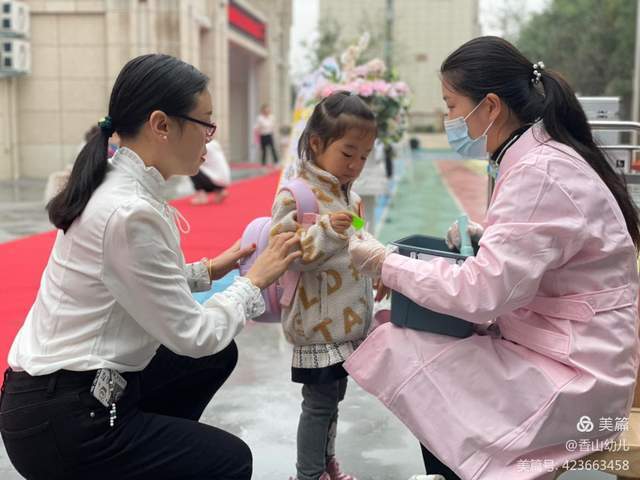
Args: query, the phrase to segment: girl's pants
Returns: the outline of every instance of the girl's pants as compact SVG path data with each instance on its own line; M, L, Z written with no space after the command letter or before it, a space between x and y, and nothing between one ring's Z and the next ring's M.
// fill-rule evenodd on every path
M76 372L61 370L48 375L31 376L26 373L7 370L0 399L0 430L9 458L18 472L29 480L118 479L250 480L252 472L252 457L248 446L240 439L222 430L198 422L203 410L234 369L238 356L236 344L232 342L226 349L214 355L197 359L177 355L161 346L149 365L142 371L122 374L128 383L124 394L116 405L117 418L113 427L109 425L109 410L97 401L89 392L96 371Z
M317 480L325 470L328 458L335 455L335 441L338 413L338 403L344 399L347 383L347 376L333 382L321 384L304 384L302 388L303 401L297 436L297 480Z

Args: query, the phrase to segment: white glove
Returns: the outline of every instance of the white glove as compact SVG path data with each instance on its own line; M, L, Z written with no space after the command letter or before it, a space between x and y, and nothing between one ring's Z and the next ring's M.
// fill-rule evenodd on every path
M359 232L350 237L348 250L355 268L363 274L372 278L378 278L381 273L383 264L387 254L386 247L367 232Z
M461 242L459 228L457 219L451 226L448 230L445 239L447 246L451 249L455 249L459 250ZM477 243L484 232L483 227L479 224L468 220L468 230L471 241Z

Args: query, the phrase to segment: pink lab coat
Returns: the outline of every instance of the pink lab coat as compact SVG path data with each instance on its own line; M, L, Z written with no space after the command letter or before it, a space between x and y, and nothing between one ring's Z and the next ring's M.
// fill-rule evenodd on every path
M598 448L597 440L617 438L631 407L638 364L637 275L636 252L615 199L593 169L573 149L550 140L539 124L524 133L503 157L478 254L459 267L439 259L424 261L393 254L386 258L381 276L385 284L431 310L447 313L482 325L495 321L502 335L476 334L464 339L399 328L389 323L377 328L344 365L353 378L366 390L380 398L427 448L465 480L482 479L528 480L548 477L548 471ZM589 416L594 429L581 432L577 426L582 416ZM570 439L578 442L577 448L565 446Z

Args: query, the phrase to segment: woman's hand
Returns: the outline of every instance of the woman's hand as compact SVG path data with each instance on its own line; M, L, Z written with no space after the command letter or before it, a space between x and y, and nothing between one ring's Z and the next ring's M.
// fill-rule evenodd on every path
M447 246L452 250L460 250L461 241L459 228L457 220L449 227L445 239ZM469 220L467 229L471 240L476 243L479 241L484 232L483 227L479 224Z
M210 261L209 270L211 276L211 280L217 280L223 277L231 271L238 268L238 262L239 260L252 254L255 250L255 244L241 249L240 246L240 240L237 240L232 246Z
M257 287L261 289L265 288L279 278L288 268L291 262L302 256L302 252L300 246L300 238L293 232L286 232L274 236L270 238L267 248L261 253L245 276Z
M376 278L380 277L384 261L386 257L386 247L378 241L371 235L366 232L361 232L350 237L348 250L354 265L361 273L372 278Z
M335 232L339 234L343 234L351 225L352 221L352 215L348 212L339 212L330 214L330 220L331 226Z

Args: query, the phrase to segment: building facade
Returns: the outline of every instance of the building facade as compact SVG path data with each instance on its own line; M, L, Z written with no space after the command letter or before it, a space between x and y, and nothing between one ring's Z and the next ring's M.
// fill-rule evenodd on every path
M413 126L432 125L437 128L441 128L444 111L439 75L440 65L449 53L468 40L480 35L478 0L394 0L393 5L392 53L393 64L402 80L406 81L412 89L410 114ZM369 27L371 36L379 39L384 35L387 0L320 0L320 23L333 19L340 27L340 41L356 41L362 27Z
M107 113L109 92L119 71L128 60L142 54L156 52L171 54L193 64L209 76L215 120L219 127L216 135L232 163L249 161L253 125L261 104L270 104L278 125L287 124L290 117L289 42L292 13L291 0L22 0L30 7L31 72L27 75L0 78L0 179L43 178L73 162L85 132Z

